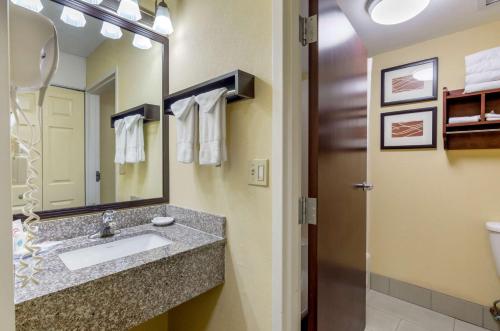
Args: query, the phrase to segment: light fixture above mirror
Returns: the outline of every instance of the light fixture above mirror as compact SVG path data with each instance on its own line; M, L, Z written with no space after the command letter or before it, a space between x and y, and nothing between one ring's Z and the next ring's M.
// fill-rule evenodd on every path
M419 15L429 4L431 0L404 0L406 1L398 0L367 0L366 9L372 20L378 24L387 25L393 25L405 22Z
M153 30L159 33L164 35L168 35L172 34L174 30L173 25L171 19L170 12L167 5L164 0L162 0L160 3L156 4L156 14L154 23Z

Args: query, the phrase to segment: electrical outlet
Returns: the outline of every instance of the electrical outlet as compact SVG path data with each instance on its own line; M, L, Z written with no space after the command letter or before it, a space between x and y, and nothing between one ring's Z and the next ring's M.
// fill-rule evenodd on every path
M249 162L249 173L248 184L256 186L268 186L268 167L269 161L266 159L255 159Z

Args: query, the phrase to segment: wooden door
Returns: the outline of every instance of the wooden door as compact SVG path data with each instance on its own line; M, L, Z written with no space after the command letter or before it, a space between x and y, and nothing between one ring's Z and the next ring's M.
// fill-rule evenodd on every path
M29 190L26 184L27 174L27 160L24 156L19 145L13 143L12 148L13 155L11 159L12 169L12 209L13 214L22 214L22 208L25 204L22 195ZM26 116L30 124L36 124L37 120L36 110L38 98L38 93L32 92L27 93L19 93L17 97L21 108ZM42 202L43 198L42 189L42 159L35 163L35 168L40 176L35 180L35 184L40 188L34 196L39 200L39 205L33 210L40 211L43 205ZM22 116L19 116L17 126L14 130L21 139L29 140L30 135L30 130ZM40 126L36 125L34 128L35 139L40 138ZM38 146L39 151L41 151L42 146L40 142Z
M44 197L43 210L79 207L85 205L85 158L84 146L85 142L84 135L84 92L55 87L50 87L45 98L43 113L43 191Z
M309 185L309 196L318 198L318 225L309 225L309 314L308 327L310 331L363 331L365 327L366 275L366 192L355 185L366 181L367 111L367 54L357 34L335 0L310 0L311 15L318 14L318 42L310 46L310 95L309 114L310 118Z

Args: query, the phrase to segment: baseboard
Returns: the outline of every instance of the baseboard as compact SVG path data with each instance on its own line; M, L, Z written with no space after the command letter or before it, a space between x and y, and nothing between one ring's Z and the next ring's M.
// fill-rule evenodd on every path
M370 273L370 281L369 279L370 288L376 291L399 299L440 313L492 331L500 331L500 323L494 320L489 311L489 307L481 305L425 288L377 274Z

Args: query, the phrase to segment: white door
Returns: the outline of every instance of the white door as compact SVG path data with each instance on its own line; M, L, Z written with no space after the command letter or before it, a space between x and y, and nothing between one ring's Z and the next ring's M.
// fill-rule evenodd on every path
M43 178L44 210L78 207L85 205L85 154L84 121L84 92L55 87L49 87L44 105L43 118Z

